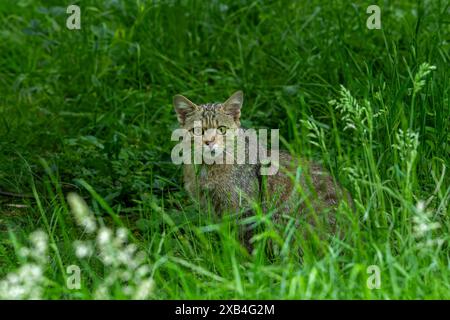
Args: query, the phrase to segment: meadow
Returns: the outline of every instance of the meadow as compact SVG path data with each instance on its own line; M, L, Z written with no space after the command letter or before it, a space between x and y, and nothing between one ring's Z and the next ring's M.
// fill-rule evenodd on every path
M0 11L0 299L450 299L450 176L450 2L445 0L381 1L381 29L367 29L367 8L373 1L264 1L260 0L206 1L84 0L75 2L81 9L81 30L68 30L66 6L55 0L1 0ZM253 238L255 250L250 255L237 240L235 218L229 214L219 219L190 200L182 185L182 168L171 162L171 132L178 126L172 103L172 96L181 93L196 103L222 101L236 90L244 90L242 124L250 128L280 128L281 146L299 156L320 161L353 195L355 211L341 205L336 214L341 237L302 239L301 231L290 224L279 230L255 204L255 216L241 222L254 224L258 231ZM269 239L280 247L274 256L269 256L265 248Z

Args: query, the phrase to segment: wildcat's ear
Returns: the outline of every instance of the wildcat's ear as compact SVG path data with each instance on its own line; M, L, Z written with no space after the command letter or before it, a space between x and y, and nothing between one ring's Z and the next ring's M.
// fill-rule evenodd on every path
M181 95L175 95L173 98L173 103L177 116L180 125L184 125L187 115L194 111L198 109L198 106L185 97Z
M241 91L237 91L228 98L223 104L223 108L225 112L226 113L232 116L236 122L238 122L240 118L240 111L242 107L243 101L243 92Z

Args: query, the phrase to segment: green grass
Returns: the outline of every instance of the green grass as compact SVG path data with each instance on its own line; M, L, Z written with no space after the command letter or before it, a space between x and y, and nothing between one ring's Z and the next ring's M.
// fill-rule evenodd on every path
M101 297L124 299L133 296L125 287L139 284L140 279L128 280L124 274L133 268L124 263L108 265L97 256L100 246L89 258L79 259L73 250L75 240L91 246L95 236L78 227L65 197L71 191L83 195L98 224L111 229L127 228L130 240L144 254L135 260L148 267L153 283L150 299L413 299L450 298L449 204L450 192L450 68L450 1L380 1L382 30L366 29L367 8L373 1L242 1L80 1L82 30L65 29L66 12L60 1L3 0L0 4L0 190L29 194L29 198L0 197L0 279L10 279L20 267L22 280L38 290L27 297L78 299ZM355 213L342 206L337 214L342 239L302 240L300 231L288 225L280 231L260 212L251 221L259 225L253 256L246 253L236 239L235 221L231 215L218 219L189 200L182 188L181 168L171 163L171 131L178 126L171 102L173 94L182 93L196 102L221 101L240 88L244 91L243 125L256 128L280 128L284 148L323 163L355 197ZM48 254L23 255L29 235L39 228L48 235ZM67 266L81 267L81 290L67 288ZM369 290L367 267L377 265L381 272L381 288ZM280 245L280 253L270 258L263 249L269 238ZM27 266L42 268L43 276L31 277ZM119 244L111 251L118 255L125 247ZM0 282L0 297L9 297L2 291L5 282ZM422 233L416 229L419 225L429 228ZM104 284L110 279L116 279L114 286ZM301 262L297 254L299 246L303 251Z

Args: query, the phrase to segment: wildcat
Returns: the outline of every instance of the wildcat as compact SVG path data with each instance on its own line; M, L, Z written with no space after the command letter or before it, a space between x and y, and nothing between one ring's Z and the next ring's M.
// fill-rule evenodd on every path
M184 164L184 187L193 198L199 199L205 209L209 200L217 215L226 212L243 212L244 216L251 215L252 202L260 201L264 210L274 212L272 216L275 222L280 222L285 214L289 216L302 217L312 226L320 225L333 232L335 223L333 212L343 195L343 190L320 164L303 159L297 159L291 156L288 152L280 150L278 162L279 168L276 174L261 176L261 162L240 164L234 163L220 163ZM193 144L197 143L200 150L211 159L222 157L231 151L227 149L226 138L232 135L237 136L242 130L240 123L241 111L243 104L243 91L237 91L223 103L209 103L197 105L182 95L175 95L173 99L174 106L180 127L188 132ZM250 235L243 236L248 241ZM245 148L247 155L250 148ZM194 125L200 123L200 128ZM247 140L246 147L250 146Z

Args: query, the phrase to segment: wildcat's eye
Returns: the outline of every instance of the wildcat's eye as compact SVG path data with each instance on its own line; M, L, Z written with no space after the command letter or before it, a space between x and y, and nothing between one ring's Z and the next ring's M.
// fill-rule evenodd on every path
M191 129L191 131L194 135L199 136L201 136L203 133L203 129L200 127L195 127Z
M217 131L220 132L218 133L223 135L226 134L227 130L228 129L224 126L221 126L217 128Z

